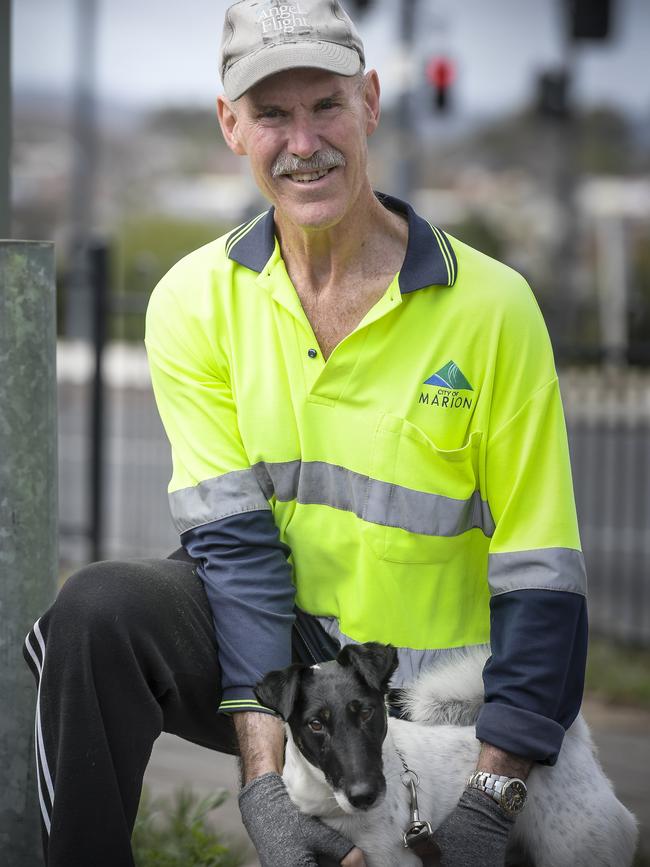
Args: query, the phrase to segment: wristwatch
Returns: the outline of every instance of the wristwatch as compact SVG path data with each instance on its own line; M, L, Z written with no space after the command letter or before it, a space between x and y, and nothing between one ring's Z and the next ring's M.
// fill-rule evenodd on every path
M527 799L527 788L524 782L520 779L483 772L476 772L468 778L467 786L482 791L491 796L504 811L511 815L518 815L524 809Z

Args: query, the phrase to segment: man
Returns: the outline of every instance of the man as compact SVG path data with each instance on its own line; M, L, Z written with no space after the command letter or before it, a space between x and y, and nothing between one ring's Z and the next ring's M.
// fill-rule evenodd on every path
M513 814L490 794L498 777L524 779L534 762L553 763L580 705L586 646L585 587L558 384L546 330L530 290L517 274L451 238L396 199L373 192L367 174L367 138L378 126L380 89L376 71L365 73L363 47L351 21L335 1L307 0L294 4L240 0L226 12L221 63L225 95L218 100L219 122L229 148L248 159L257 185L274 207L179 262L157 286L149 306L146 337L154 388L174 458L169 502L185 551L168 561L96 564L73 577L27 640L27 655L40 682L37 712L39 777L48 864L131 865L129 839L144 770L155 737L164 729L216 749L241 754L244 787L240 796L241 814L265 866L314 864L320 855L350 867L364 864L362 853L317 821L298 816L281 782L284 738L280 721L256 701L252 688L265 672L298 660L327 660L347 641L379 640L399 647L398 685L459 648L491 641L492 655L484 674L486 700L476 728L482 747L476 777L436 835L446 867L502 865Z

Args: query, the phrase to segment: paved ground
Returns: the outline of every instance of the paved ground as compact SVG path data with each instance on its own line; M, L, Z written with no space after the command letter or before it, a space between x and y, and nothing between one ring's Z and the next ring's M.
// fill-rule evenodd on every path
M650 853L650 712L605 705L594 700L587 700L583 708L598 747L603 767L614 783L618 796L637 816L640 822L643 848ZM169 735L163 735L156 744L145 780L155 794L166 795L184 784L201 793L213 791L215 787L223 787L231 793L228 801L215 812L215 825L245 846L246 837L239 816L236 800L238 781L236 760L195 746ZM250 856L247 867L253 867L259 863L249 845L248 850Z

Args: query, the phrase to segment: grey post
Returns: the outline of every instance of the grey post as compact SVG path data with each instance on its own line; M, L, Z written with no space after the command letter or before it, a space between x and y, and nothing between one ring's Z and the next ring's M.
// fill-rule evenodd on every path
M10 199L11 127L11 53L10 49L11 37L11 0L0 0L0 237L11 237Z
M50 604L55 593L57 570L56 352L54 250L51 242L0 240L0 863L5 867L35 867L41 863L39 811L34 752L36 694L32 677L22 657L22 643L29 628Z

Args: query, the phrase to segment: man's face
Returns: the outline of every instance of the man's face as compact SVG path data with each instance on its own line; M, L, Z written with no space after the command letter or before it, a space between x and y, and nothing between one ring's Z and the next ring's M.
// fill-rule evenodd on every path
M227 142L236 153L248 155L255 180L260 190L275 206L280 213L299 226L315 229L333 226L346 214L367 181L367 136L375 130L379 113L379 90L376 73L369 73L364 82L357 77L345 77L319 70L301 68L275 74L257 84L232 105L220 99L219 117Z

